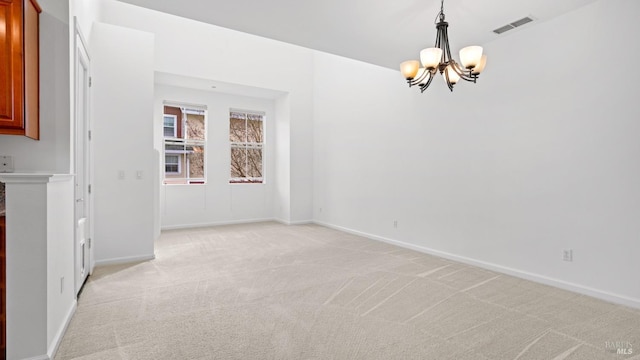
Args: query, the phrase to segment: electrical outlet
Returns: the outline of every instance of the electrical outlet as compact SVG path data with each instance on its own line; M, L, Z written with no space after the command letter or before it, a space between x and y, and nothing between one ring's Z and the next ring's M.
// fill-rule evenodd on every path
M562 259L563 261L572 262L573 260L573 250L571 249L564 249L562 255Z
M123 170L119 170L118 173L118 179L120 180L124 180L125 178L125 171Z
M10 173L14 171L13 159L12 156L0 156L0 173Z
M396 220L394 220L394 225L393 223L394 227L394 228L398 228L398 221Z

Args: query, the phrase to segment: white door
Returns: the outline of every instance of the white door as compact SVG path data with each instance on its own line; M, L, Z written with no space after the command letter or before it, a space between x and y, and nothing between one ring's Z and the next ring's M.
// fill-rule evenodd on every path
M75 290L78 294L92 269L93 255L91 240L91 161L90 130L90 69L90 59L82 36L80 32L76 21L75 27L76 31L75 36L75 159L75 221L76 225L75 236Z

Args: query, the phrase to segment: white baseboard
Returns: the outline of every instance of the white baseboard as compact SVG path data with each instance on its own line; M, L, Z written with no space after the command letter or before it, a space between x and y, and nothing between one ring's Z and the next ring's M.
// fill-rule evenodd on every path
M229 225L245 224L266 222L270 222L274 221L282 224L289 225L303 225L315 223L311 220L289 221L277 218L258 218L256 219L247 219L226 221L202 223L163 226L160 230L176 230L198 228L211 227Z
M272 221L278 221L273 218L258 218L256 219L247 219L235 220L212 222L204 223L200 223L186 224L176 225L162 226L160 230L175 230L197 228L212 227L216 226L231 225L251 223L267 222Z
M21 359L24 360L49 360L53 359L53 358L47 355L42 355L34 357Z
M635 308L640 309L640 299L636 299L564 281L528 272L474 259L404 242L371 234L332 224L319 221L313 221L313 223L348 233L387 243L409 249L428 254L475 266L520 278L566 290L600 299L606 301Z
M151 254L149 255L145 255L126 257L117 258L100 260L96 260L95 263L96 266L103 266L108 265L123 264L148 261L155 259L155 254Z
M274 221L286 225L305 225L314 223L313 220L309 220L293 221L288 221L281 219L274 219Z
M61 325L49 346L47 354L37 356L23 359L21 360L50 360L54 359L60 345L63 337L77 308L77 301L78 300L74 299L72 305L66 315L63 324Z
M77 301L78 300L74 299L72 305L66 315L63 323L54 337L51 344L49 344L49 348L47 353L48 355L47 359L54 359L59 347L63 337L66 332L72 318L77 308Z

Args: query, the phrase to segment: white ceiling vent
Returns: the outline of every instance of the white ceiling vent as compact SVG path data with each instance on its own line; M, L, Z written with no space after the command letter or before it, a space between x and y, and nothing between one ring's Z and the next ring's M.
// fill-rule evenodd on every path
M534 19L530 17L525 17L523 18L506 25L496 29L492 31L497 34L501 34L505 32L533 21Z

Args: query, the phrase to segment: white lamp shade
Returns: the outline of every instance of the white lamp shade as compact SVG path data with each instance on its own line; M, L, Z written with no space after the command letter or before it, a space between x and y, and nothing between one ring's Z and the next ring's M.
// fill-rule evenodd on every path
M480 63L473 68L472 73L472 74L477 75L481 73L484 69L486 65L486 55L483 54L481 58L481 59Z
M462 64L464 68L468 69L472 69L477 66L480 62L482 57L483 48L480 46L469 46L460 50L460 59Z
M410 60L408 61L402 62L400 65L400 69L402 74L405 78L409 80L415 78L418 71L420 67L420 65L419 61L415 60Z
M420 53L420 57L422 65L428 70L431 70L437 68L441 60L442 54L442 49L438 48L429 48L423 49Z
M446 69L445 68L446 74L447 78L448 76L449 81L451 84L455 84L460 80L460 76L452 69L451 65L448 65ZM446 77L445 80L446 82Z

